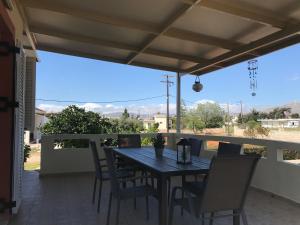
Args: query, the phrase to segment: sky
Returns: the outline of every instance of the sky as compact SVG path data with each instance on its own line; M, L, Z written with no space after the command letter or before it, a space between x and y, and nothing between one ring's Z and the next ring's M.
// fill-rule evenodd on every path
M175 75L171 79L175 83L170 88L170 112L175 114L176 102L176 80L175 73L113 63L40 51L38 55L40 61L37 64L37 88L36 99L45 99L36 101L36 106L50 112L58 112L71 103L90 110L103 113L121 112L126 107L130 112L143 114L166 113L166 84L159 82L165 79L162 75ZM201 76L200 80L204 87L198 94L191 89L196 76L188 75L182 76L181 87L182 92L181 96L187 106L193 107L198 103L209 101L217 102L223 107L229 104L231 112L239 112L241 100L245 112L253 108L260 109L276 106L300 100L300 44L298 44L257 58L258 62L258 74L257 78L258 86L255 97L251 96L251 91L249 87L248 64L244 62ZM44 100L59 100L78 101L83 103L57 102ZM147 100L123 102L113 102L143 99L144 98L153 98ZM106 102L100 104L94 102Z

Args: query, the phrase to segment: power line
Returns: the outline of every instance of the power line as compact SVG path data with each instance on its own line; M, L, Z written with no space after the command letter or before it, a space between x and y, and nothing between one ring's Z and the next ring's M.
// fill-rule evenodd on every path
M65 100L49 99L37 98L34 100L48 102L67 103L82 103L80 104L89 103L101 104L118 103L135 102L149 100L159 98L166 97L166 95L161 95L159 96L154 96L145 98L135 99L123 100L105 101L83 101L69 100Z
M195 102L187 100L183 98L180 98L184 101L182 102L185 102L193 104L197 104L198 102L199 101L195 101ZM171 95L170 96L170 97L175 98L177 98L175 96Z

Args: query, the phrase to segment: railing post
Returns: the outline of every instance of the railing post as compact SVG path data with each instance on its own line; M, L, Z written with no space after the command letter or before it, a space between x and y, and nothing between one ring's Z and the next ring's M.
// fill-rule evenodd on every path
M40 175L42 175L47 172L48 165L47 164L47 160L50 154L54 147L54 143L53 138L52 138L48 136L42 136L41 141L41 147L40 170Z
M278 161L284 160L283 159L283 151L279 149L278 150L276 145L269 144L268 146L267 144L267 159L275 163Z

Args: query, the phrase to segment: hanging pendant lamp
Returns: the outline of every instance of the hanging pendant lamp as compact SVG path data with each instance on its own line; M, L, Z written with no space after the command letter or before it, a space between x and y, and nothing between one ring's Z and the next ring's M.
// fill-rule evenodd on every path
M192 87L192 88L195 92L199 92L203 89L203 85L201 84L199 75L197 75L195 81L195 82Z

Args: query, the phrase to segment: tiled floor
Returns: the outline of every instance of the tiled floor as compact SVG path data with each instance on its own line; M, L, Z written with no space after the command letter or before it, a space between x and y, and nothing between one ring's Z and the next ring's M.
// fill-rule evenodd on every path
M96 214L96 206L91 204L91 199L93 176L88 174L63 176L55 176L39 178L38 172L26 172L24 175L24 199L18 215L13 218L9 225L94 225L105 224L107 209L109 187L108 183L104 185L104 195L102 201L102 206L100 214ZM254 190L250 190L246 204L246 212L248 216L249 225L300 225L300 207L295 204L288 202ZM138 199L138 209L134 210L132 201L128 201L121 204L120 225L154 225L158 224L158 216L157 212L158 204L155 199L150 199L150 220L146 222L145 207L145 203L144 199ZM192 225L201 224L201 222L186 213L181 217L179 208L175 213L174 225ZM215 221L214 225L228 225L233 223L230 217L225 219L220 219ZM110 224L114 224L113 216ZM111 214L114 215L114 210Z

